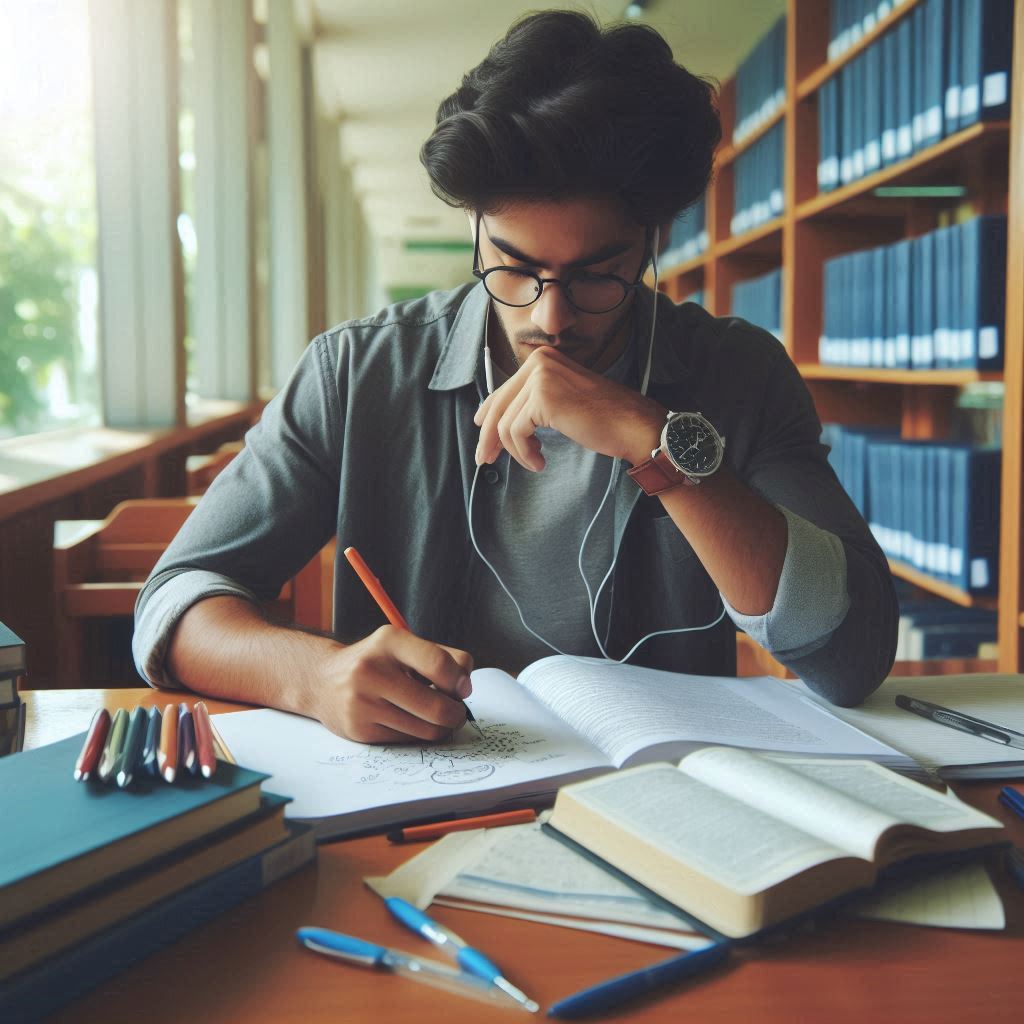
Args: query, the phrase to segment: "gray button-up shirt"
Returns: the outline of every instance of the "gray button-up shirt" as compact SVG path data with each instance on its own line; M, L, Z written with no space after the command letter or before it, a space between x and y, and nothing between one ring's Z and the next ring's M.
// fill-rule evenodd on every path
M483 394L482 344L489 299L476 284L390 307L373 317L342 324L313 340L286 385L247 436L245 448L219 476L155 568L137 601L134 649L139 671L154 684L176 685L163 666L168 642L181 615L197 600L222 593L269 601L332 535L363 552L418 635L473 652L471 603L489 573L468 541L467 512L478 430L472 420ZM765 616L744 616L732 609L713 629L653 638L631 660L659 668L704 674L735 672L735 629L742 627L815 690L840 705L858 703L880 683L893 663L898 611L886 560L831 470L810 396L784 349L771 335L741 320L712 317L695 304L677 306L660 294L649 395L671 410L700 410L727 439L726 460L735 474L785 513L789 534L784 569L773 608ZM608 622L609 655L620 658L646 633L711 622L722 608L716 586L657 498L646 498L623 472L610 499L616 570L602 597L598 619ZM382 614L345 564L334 575L334 628L340 640L365 637L383 622ZM647 338L655 296L646 290L638 294L637 338ZM560 586L538 563L533 580L537 588Z

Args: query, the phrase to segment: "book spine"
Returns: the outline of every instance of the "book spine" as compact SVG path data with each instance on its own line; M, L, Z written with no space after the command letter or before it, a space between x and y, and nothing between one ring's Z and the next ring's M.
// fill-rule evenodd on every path
M0 990L0 1018L7 1024L36 1021L259 892L315 859L316 851L313 829L291 825L295 834L275 846L150 907L82 943L67 952L6 982Z

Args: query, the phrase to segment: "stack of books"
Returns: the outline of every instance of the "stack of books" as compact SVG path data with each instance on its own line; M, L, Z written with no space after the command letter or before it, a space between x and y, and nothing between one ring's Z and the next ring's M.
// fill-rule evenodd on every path
M260 791L265 774L221 762L213 779L189 778L173 786L143 779L131 791L74 782L72 771L84 737L80 736L0 760L0 821L4 822L4 840L0 852L0 1018L6 1022L40 1017L316 858L312 830L284 819L285 798Z
M740 235L780 216L784 209L783 171L784 167L784 127L780 122L764 134L739 155L735 162L734 212L730 222L731 235Z
M0 756L20 751L23 742L25 726L25 707L19 696L19 678L26 673L26 654L24 642L7 626L0 622Z
M778 269L754 278L734 283L732 290L732 313L766 329L778 339L782 341L781 313L782 270Z

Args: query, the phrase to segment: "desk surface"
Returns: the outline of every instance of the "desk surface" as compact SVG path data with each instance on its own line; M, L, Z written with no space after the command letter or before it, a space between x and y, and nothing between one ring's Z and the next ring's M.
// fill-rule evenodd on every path
M414 1020L421 1024L527 1019L520 1011L499 1009L365 969L335 964L299 949L292 934L303 923L331 927L386 944L438 954L395 923L361 881L363 875L388 873L412 852L376 836L321 846L318 866L306 868L112 980L52 1019L72 1023L124 1019L123 1007L150 1024L161 1022L344 1022ZM909 1022L1020 1021L1023 990L1019 976L1024 950L1024 893L1000 878L1009 924L1006 933L973 933L850 920L756 950L710 976L604 1020L732 1022ZM499 961L508 977L546 1007L587 984L670 957L671 950L542 925L438 908L435 915ZM167 702L167 694L146 690L30 691L26 744L35 747L85 730L95 709ZM1006 820L996 800L997 784L957 787L964 799ZM1024 822L1011 821L1014 841L1024 847ZM207 701L213 713L238 709L236 705Z

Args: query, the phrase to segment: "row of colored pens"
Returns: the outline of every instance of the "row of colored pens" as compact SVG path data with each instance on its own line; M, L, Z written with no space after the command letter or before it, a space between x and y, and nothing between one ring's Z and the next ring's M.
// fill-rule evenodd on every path
M161 778L168 783L173 783L176 777L188 775L209 778L216 772L218 744L206 704L199 700L191 710L186 703L167 704L162 712L155 706L148 708L137 706L130 714L124 709L118 709L112 718L106 709L99 709L94 716L74 770L75 781L95 780L125 788L137 777Z

